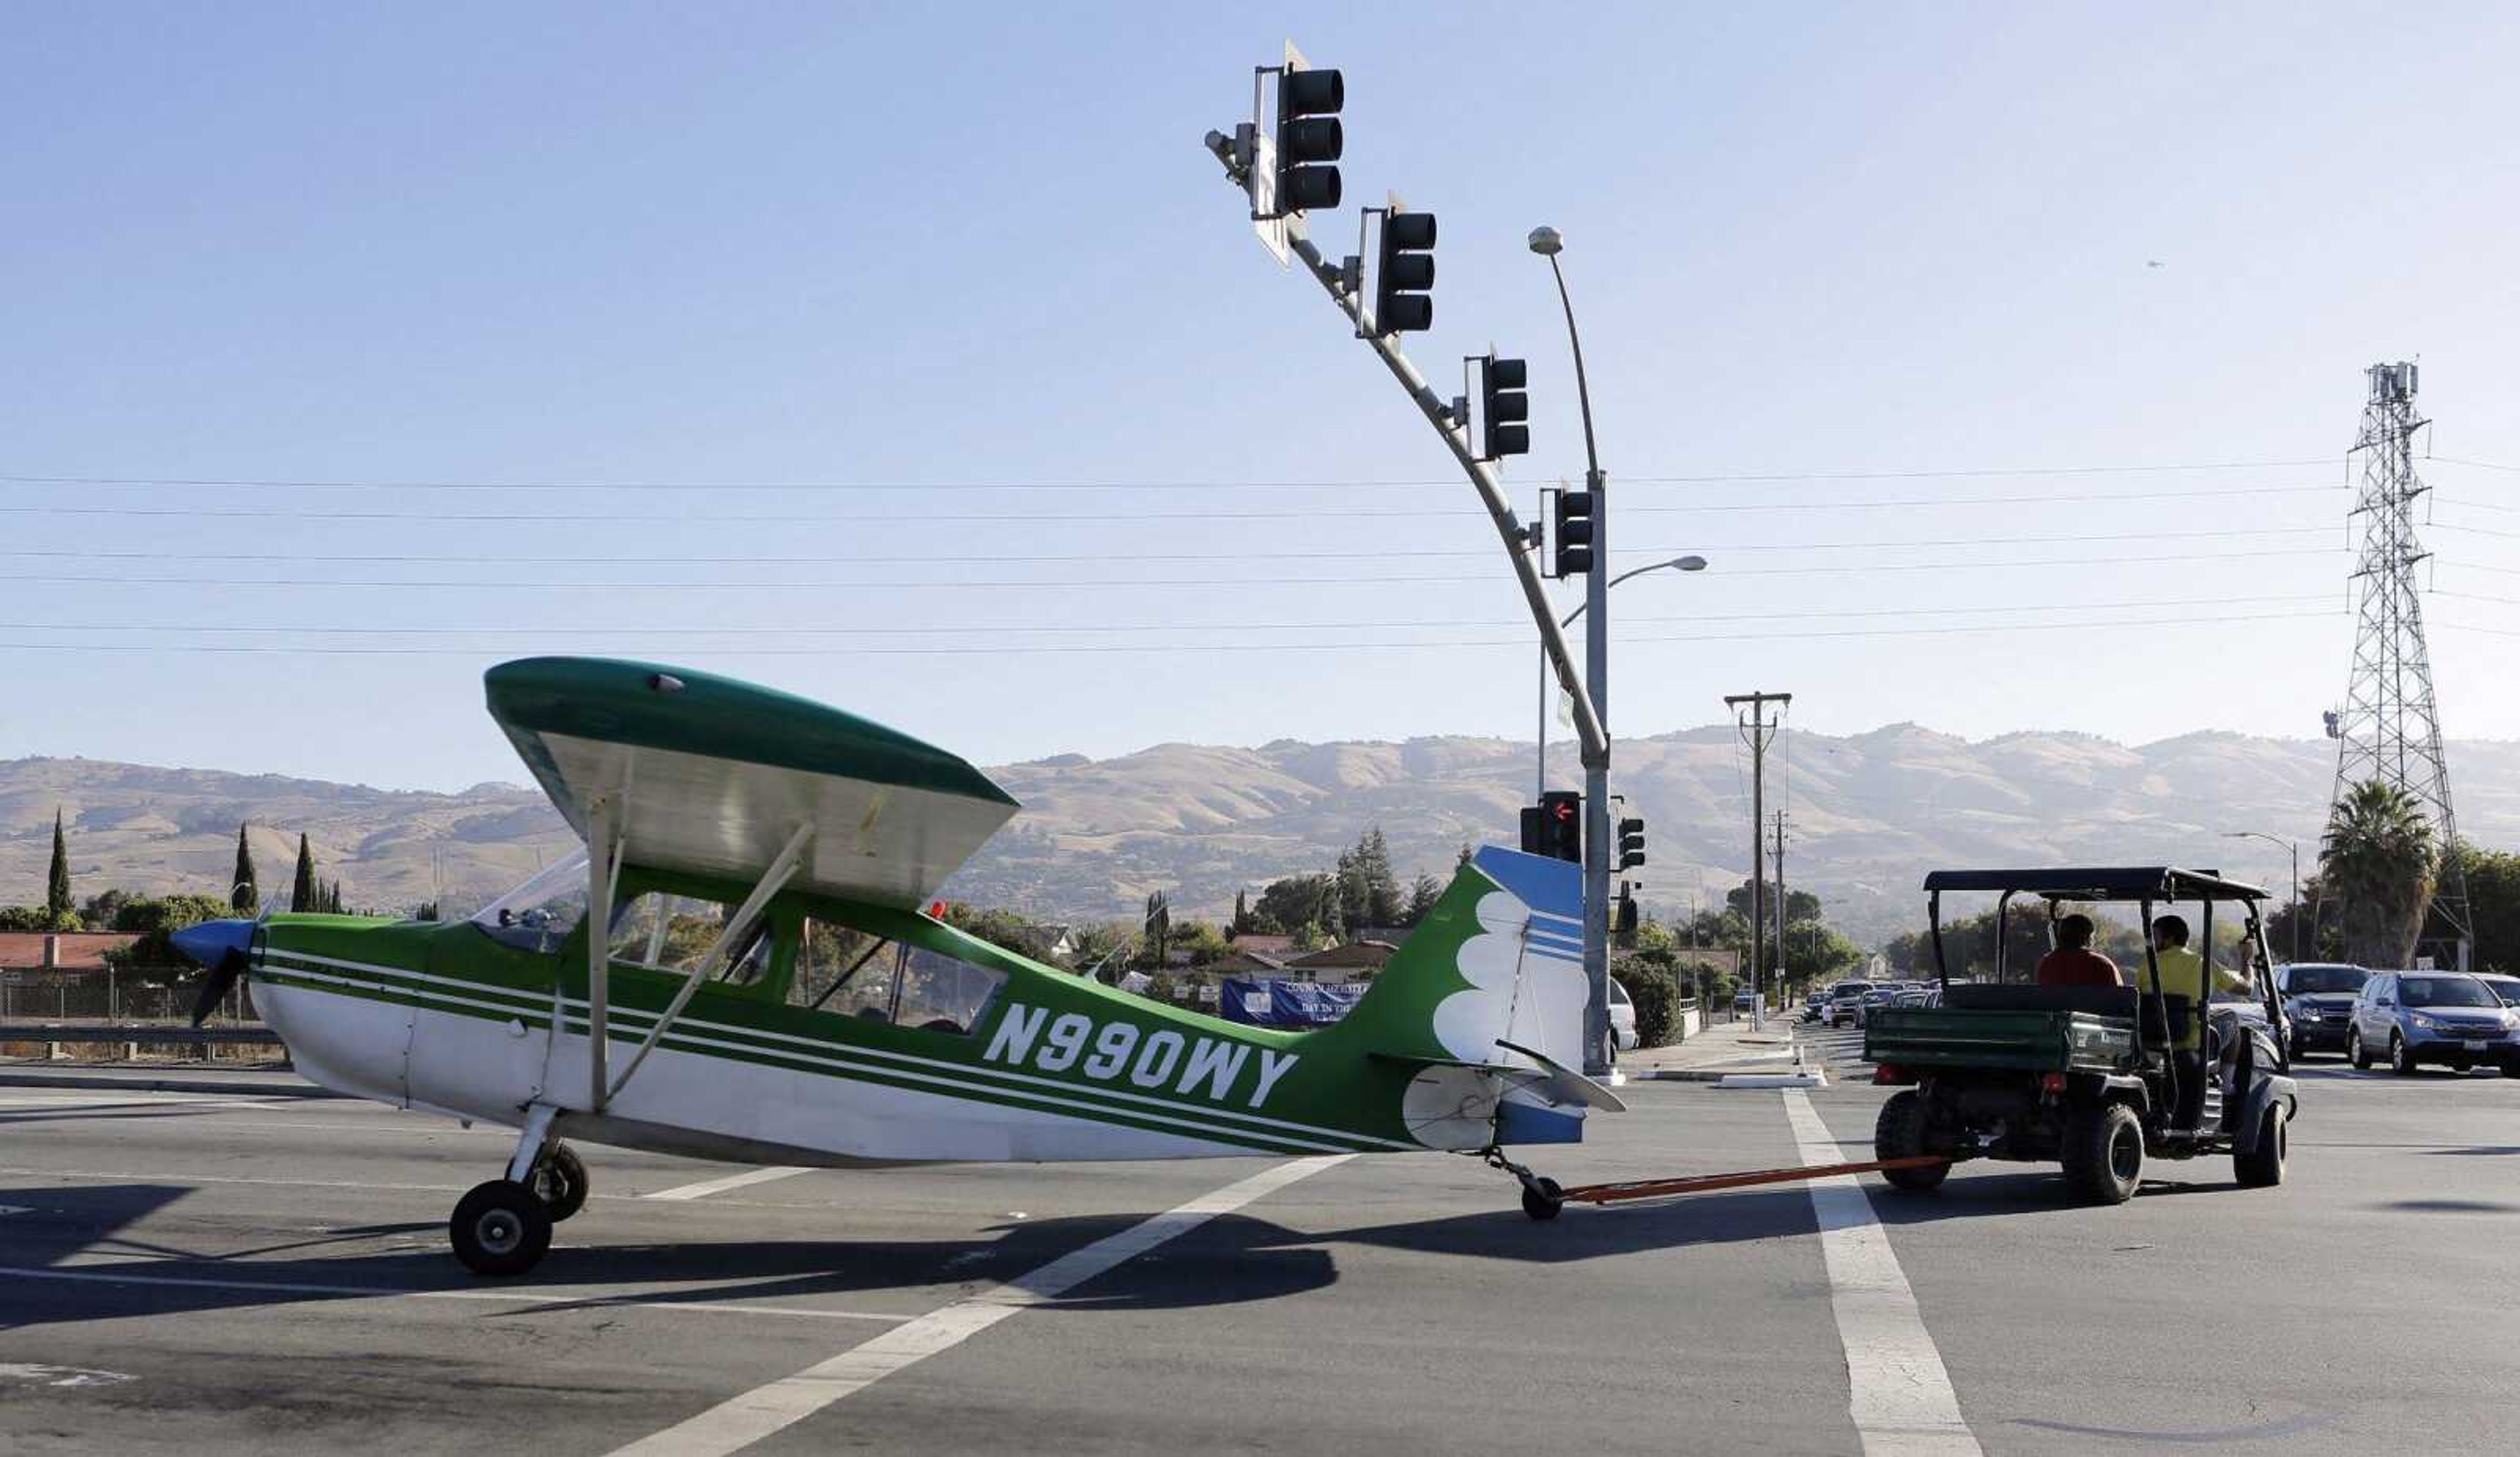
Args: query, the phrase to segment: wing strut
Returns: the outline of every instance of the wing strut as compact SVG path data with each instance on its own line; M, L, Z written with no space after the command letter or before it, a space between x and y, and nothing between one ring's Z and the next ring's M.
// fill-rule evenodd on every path
M730 954L740 945L769 900L792 879L816 831L811 821L799 825L742 903L732 913L707 950L687 975L685 980L619 1075L605 1094L605 1103L617 1096L669 1027L679 1018L700 985L718 971Z
M627 839L612 833L610 798L599 797L589 804L587 818L590 880L588 908L584 922L588 931L589 970L590 1111L603 1113L608 1102L609 924Z

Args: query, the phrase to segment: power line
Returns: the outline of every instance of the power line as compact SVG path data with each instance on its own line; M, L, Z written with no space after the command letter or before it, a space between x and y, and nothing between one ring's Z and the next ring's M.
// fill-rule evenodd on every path
M804 491L1177 490L1419 488L1459 487L1460 478L1276 480L1118 480L772 481L529 480L426 479L388 480L372 478L0 474L0 484L357 490L546 491ZM2295 459L2177 464L2110 464L2041 467L1632 476L1619 478L1624 484L1708 484L2099 476L2313 467L2339 464L2341 457L2321 456Z
M217 555L222 562L266 562L513 566L855 565L903 563L902 555L709 555L638 556L572 554L485 556L468 553L342 553L319 551L249 553L221 551ZM1681 551L1758 552L1961 547L2157 540L2161 531L1767 543L1681 543L1626 548L1622 559L1647 558ZM1352 551L1170 553L1128 550L1130 560L1196 562L1326 560L1382 560L1394 557L1487 558L1498 549L1492 544L1473 548L1397 548ZM199 561L202 551L143 551L44 548L0 548L0 557L77 560ZM990 554L918 557L920 565L963 565L1109 563L1115 553L1104 552ZM2334 533L2334 525L2179 531L2179 539L2250 537Z
M709 523L714 525L819 524L866 525L870 519L859 515L758 513L703 516L691 514L420 512L63 505L0 506L3 515L206 520L400 522L524 524ZM1771 502L1683 506L1625 506L1627 515L1740 514L1778 511L1841 511L2017 505L2053 505L2245 497L2307 493L2337 493L2346 488L2335 485L2294 485L2137 492L1922 498L1870 501ZM968 513L881 518L884 527L981 524L1074 524L1280 520L1294 521L1448 518L1472 515L1477 508L1467 502L1451 508L1202 512Z
M1424 619L1420 618L1244 622L1020 624L738 627L559 626L367 627L287 624L177 623L0 622L0 631L165 632L207 634L289 634L345 636L550 637L554 636L678 637L905 636L1173 632L1325 631L1496 628L1524 625L1514 618ZM2002 614L2138 611L2326 601L2333 593L2043 604L2030 603L1934 608L1866 608L1794 612L1622 615L1621 623L1653 625L1703 622L1976 615Z
M1416 584L1496 583L1493 573L1433 575L1190 577L1186 578L1094 578L723 581L685 582L558 581L535 579L415 579L251 577L240 578L46 573L0 573L0 581L68 584L377 589L566 591L786 591L1039 589L1229 588L1259 585L1379 587ZM2335 555L2344 548L2268 548L2254 551L1912 563L1859 563L1836 566L1750 568L1725 573L1727 577L1866 573L1960 569L1975 571L2041 568L2152 564Z
M905 647L750 648L716 650L725 657L990 656L1247 653L1349 651L1421 651L1433 649L1530 649L1528 636L1475 640L1354 643L1304 641L1260 644L1130 644ZM1936 627L1633 636L1616 639L1628 645L1896 637L2160 627L2219 628L2227 623L2339 616L2342 610L2225 615L2204 623L2188 617L2052 623L2000 623ZM275 645L227 645L70 644L0 642L0 651L161 653L169 651L238 655L380 656L478 657L482 649L421 647L313 647Z

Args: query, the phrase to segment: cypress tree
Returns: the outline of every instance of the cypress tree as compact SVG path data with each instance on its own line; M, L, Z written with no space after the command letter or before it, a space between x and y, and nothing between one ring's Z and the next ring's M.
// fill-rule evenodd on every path
M238 840L236 862L232 878L231 908L240 915L250 916L256 913L259 902L257 873L248 844L246 825L241 822Z
M70 918L72 896L62 811L58 806L49 868L46 905L48 920L56 927L62 926Z
M293 912L312 912L320 909L310 843L306 835L301 831L290 909Z

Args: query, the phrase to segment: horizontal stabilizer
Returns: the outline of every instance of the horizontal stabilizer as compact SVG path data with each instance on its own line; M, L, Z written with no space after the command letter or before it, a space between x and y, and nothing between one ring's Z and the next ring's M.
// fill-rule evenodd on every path
M1578 1071L1528 1048L1500 1039L1497 1046L1531 1059L1545 1070L1546 1080L1536 1089L1552 1102L1561 1105L1580 1105L1611 1112L1626 1112L1626 1105L1609 1088Z

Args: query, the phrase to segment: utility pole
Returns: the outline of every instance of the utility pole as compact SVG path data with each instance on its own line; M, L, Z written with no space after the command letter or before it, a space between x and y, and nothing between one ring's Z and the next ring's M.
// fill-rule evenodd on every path
M2471 967L2474 935L2425 641L2416 568L2428 557L2416 535L2411 503L2427 488L2414 474L2410 436L2430 423L2416 414L2418 366L2403 362L2367 368L2368 392L2354 452L2362 456L2362 473L2353 515L2362 518L2363 535L2353 578L2358 613L2357 638L2346 705L2333 723L2340 753L2331 808L2362 781L2393 784L2420 803L2435 833L2442 868L2418 944L2448 944L2450 965L2462 972Z
M1751 872L1752 895L1750 913L1751 988L1754 998L1754 1028L1759 1024L1758 1007L1764 988L1762 965L1765 938L1764 869L1766 862L1764 797L1764 755L1778 723L1766 717L1766 706L1773 703L1782 711L1791 702L1791 695L1757 691L1744 695L1728 696L1724 702L1736 709L1736 725L1751 749L1753 756L1751 821L1752 840ZM1750 706L1746 721L1738 712L1742 705Z
M1786 933L1789 923L1789 903L1784 867L1786 839L1784 809L1780 806L1775 813L1775 859L1777 941L1774 963L1780 988L1783 982L1787 957Z

